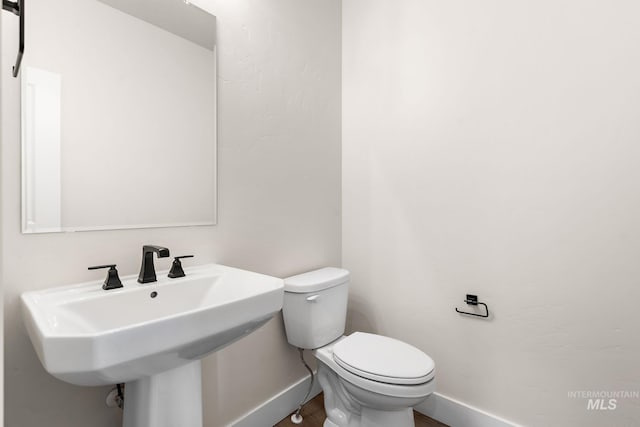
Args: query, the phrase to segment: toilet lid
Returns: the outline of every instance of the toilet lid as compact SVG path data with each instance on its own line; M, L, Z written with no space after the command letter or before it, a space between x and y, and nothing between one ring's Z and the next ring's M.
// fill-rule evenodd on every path
M404 342L391 338L379 335L357 332L335 344L333 351L333 357L337 364L348 371L359 376L376 381L392 384L420 384L429 381L435 366L434 361L422 351Z

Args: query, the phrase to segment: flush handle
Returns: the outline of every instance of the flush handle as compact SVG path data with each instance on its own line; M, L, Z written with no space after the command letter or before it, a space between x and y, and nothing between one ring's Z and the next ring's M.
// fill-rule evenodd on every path
M314 295L313 295L306 298L306 301L311 302L316 302L320 295L318 294Z

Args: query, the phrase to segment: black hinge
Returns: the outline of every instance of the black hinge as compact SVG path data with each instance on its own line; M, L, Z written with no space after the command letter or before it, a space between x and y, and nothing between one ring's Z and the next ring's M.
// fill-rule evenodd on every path
M25 37L24 33L25 21L25 0L9 1L11 0L2 0L2 9L8 11L20 17L19 42L19 47L16 62L13 68L13 77L17 77L19 72L22 59L24 53L25 43Z
M20 6L18 2L14 2L7 0L3 0L3 9L8 11L18 16L20 15Z

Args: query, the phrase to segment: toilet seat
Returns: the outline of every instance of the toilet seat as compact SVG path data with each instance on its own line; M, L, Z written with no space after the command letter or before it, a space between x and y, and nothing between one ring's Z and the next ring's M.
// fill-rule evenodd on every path
M351 335L342 339L333 346L333 359L341 367L351 373L367 379L388 384L401 385L414 385L426 383L434 376L434 361L422 351L404 342L389 337L368 333L356 332Z
M313 350L314 356L337 374L339 378L365 390L380 394L385 396L401 398L422 398L427 396L435 390L435 368L432 372L428 381L422 384L411 385L391 384L365 378L350 371L344 368L336 362L333 354L335 345L348 338L347 335L339 338L335 341L323 347Z

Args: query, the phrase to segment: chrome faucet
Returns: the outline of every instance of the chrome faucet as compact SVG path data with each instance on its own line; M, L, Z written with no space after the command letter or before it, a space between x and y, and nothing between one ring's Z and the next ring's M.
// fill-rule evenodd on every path
M153 252L157 253L158 258L170 257L169 249L164 247L152 245L144 245L142 251L142 261L141 268L138 279L138 283L148 283L157 281L156 276L153 259Z

